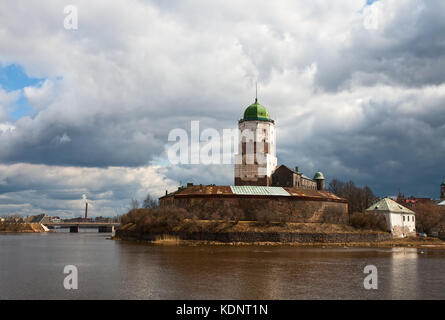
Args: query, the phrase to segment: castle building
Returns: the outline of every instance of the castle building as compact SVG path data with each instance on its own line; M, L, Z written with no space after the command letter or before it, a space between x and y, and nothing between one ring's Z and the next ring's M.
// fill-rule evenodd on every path
M295 187L304 189L319 190L325 190L325 179L323 173L319 171L315 173L313 180L298 171L298 166L294 171L284 165L280 165L274 172L272 175L272 186Z
M247 107L242 118L238 123L239 129L239 137L238 146L239 154L235 155L234 185L228 186L204 185L194 185L190 183L185 187L180 186L175 192L166 192L165 196L159 198L159 203L161 207L175 206L197 214L200 219L212 219L212 213L221 213L230 217L236 214L239 219L254 220L260 211L275 212L288 217L293 222L335 223L344 224L348 222L348 201L325 190L325 179L323 173L317 171L312 180L299 171L297 166L295 172L284 165L277 167L275 122L270 117L265 107L255 99L254 103Z
M272 174L277 165L275 125L265 107L258 103L256 98L254 103L247 107L244 113L244 117L239 121L239 138L238 149L241 153L235 156L235 180L234 182L236 186L268 186L272 185Z

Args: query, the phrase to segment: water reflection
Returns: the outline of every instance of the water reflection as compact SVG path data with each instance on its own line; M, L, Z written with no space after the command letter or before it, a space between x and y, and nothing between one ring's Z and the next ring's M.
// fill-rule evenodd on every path
M415 249L325 248L202 246L175 246L143 245L118 241L106 240L107 235L95 233L56 233L44 235L0 235L0 299L7 299L174 299L445 299L445 279L443 272L445 265L445 251L424 249L422 254ZM68 291L63 288L63 266L73 264L79 267L79 291ZM379 290L364 290L364 267L371 264L378 267Z
M393 248L390 260L391 275L389 285L390 299L417 299L417 290L419 274L418 273L418 256L419 258L418 250L414 248Z

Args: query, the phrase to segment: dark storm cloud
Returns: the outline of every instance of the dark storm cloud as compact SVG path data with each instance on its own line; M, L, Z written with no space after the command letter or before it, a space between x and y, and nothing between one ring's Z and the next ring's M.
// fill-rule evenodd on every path
M320 169L324 170L328 179L336 178L351 179L361 184L369 184L379 195L393 195L400 191L410 194L437 197L443 174L443 160L445 156L445 114L442 110L445 103L445 84L440 87L431 87L427 89L393 89L389 87L374 88L379 94L367 101L351 102L350 112L341 117L335 117L339 110L315 115L318 124L307 132L299 132L298 128L293 133L306 135L311 138L299 140L294 144L287 139L281 149L288 148L283 154L283 159L292 165L299 164L310 174ZM308 161L302 164L292 159L292 150ZM370 88L362 92L359 96L368 96ZM321 100L329 101L329 95ZM301 121L311 121L307 118Z
M438 85L445 81L445 76L442 71L445 67L445 21L443 17L445 10L444 2L436 1L427 3L414 1L397 4L393 1L381 1L373 5L380 7L375 12L377 23L377 29L357 28L353 30L349 44L339 48L333 48L333 54L324 54L320 59L317 83L324 88L330 90L336 90L342 86L348 86L352 83L357 84L374 85L380 83L395 85L413 86Z

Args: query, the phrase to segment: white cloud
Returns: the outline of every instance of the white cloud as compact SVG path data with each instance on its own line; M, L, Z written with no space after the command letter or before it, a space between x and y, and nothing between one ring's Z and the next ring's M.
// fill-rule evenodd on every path
M169 131L174 128L189 128L191 120L201 120L201 127L232 128L254 96L254 82L259 80L259 101L266 106L278 125L278 148L280 161L293 166L297 164L310 175L314 170L323 170L327 176L356 179L357 183L368 183L381 194L405 186L409 191L435 195L433 172L442 170L444 122L442 108L444 104L445 62L444 20L445 4L440 2L381 0L365 8L365 1L241 1L236 2L195 0L171 2L126 0L106 1L72 1L79 9L79 30L71 31L63 29L63 3L48 1L28 2L25 7L18 1L0 2L0 62L21 64L30 77L48 79L37 86L24 88L23 93L36 113L33 117L24 117L13 123L2 116L2 93L0 89L0 162L9 164L23 162L54 167L55 172L78 167L141 167L145 168L155 159L162 157ZM165 175L180 180L231 182L230 169L188 168L166 168ZM364 20L370 12L378 23L369 28ZM161 190L149 177L145 187ZM117 195L118 190L111 188L100 193ZM14 185L16 177L8 180L7 185Z
M0 204L0 214L34 214L45 212L58 215L77 216L83 212L84 206L82 195L86 195L92 205L89 215L93 216L122 214L128 210L130 199L135 198L142 201L148 193L159 198L167 190L174 191L177 187L177 183L165 177L165 170L157 166L150 166L134 168L122 167L97 168L75 167L64 167L18 163L9 165L0 165Z
M16 90L8 92L0 85L0 130L2 130L2 124L4 129L5 128L7 124L5 123L9 118L8 114L11 110L11 106L20 98L20 90Z
M29 86L24 88L23 91L24 96L37 112L45 109L49 107L56 97L56 90L54 81L50 80L46 80L43 82L36 86Z

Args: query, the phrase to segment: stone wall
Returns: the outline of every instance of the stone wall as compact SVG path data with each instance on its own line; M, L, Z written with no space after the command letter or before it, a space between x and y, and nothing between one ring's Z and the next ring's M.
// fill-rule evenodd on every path
M311 222L326 223L347 224L349 221L347 203L324 200L303 200L292 197L266 197L262 198L240 197L172 197L164 204L173 205L183 208L203 219L209 219L215 212L220 214L220 216L236 216L241 217L246 220L256 220L259 212L271 213L275 213L288 218L288 221L295 222Z
M329 234L315 233L301 233L279 232L275 233L257 232L225 232L219 233L197 232L186 233L184 232L153 233L141 233L133 231L123 230L117 230L115 236L118 239L134 241L154 241L164 237L177 238L180 240L187 240L210 241L230 243L231 242L271 242L294 243L337 243L360 242L377 242L393 239L390 233L375 232L373 233L334 233Z

